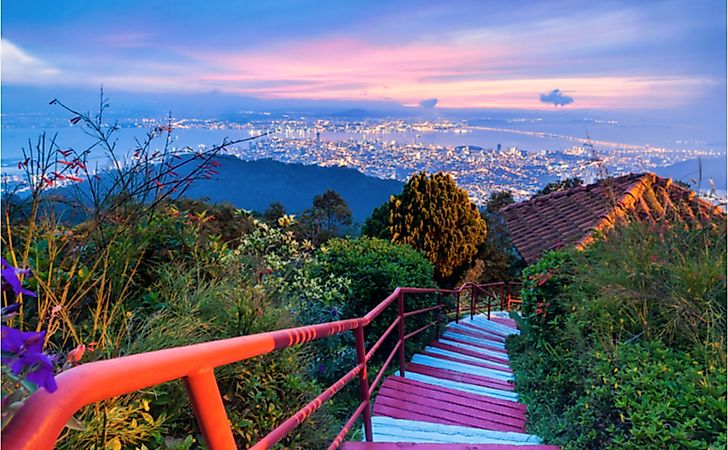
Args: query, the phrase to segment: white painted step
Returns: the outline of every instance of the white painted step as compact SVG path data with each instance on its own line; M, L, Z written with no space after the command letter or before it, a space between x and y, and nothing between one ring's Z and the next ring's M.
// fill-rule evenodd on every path
M510 360L507 354L495 351L491 351L475 346L449 340L446 336L442 336L439 341L441 344L445 344L451 346L457 347L474 352L488 356L495 357L504 360Z
M412 357L411 361L414 363L423 365L434 368L450 370L462 373L485 377L503 381L511 381L514 379L513 375L505 372L490 369L442 359L425 355L417 354Z
M405 378L411 379L416 381L446 388L458 390L469 393L486 396L499 399L518 402L519 398L518 394L512 391L496 389L475 385L443 379L408 371L405 371Z
M486 316L482 315L476 315L471 319L467 317L460 320L461 322L470 323L476 326L499 333L505 335L516 334L520 334L520 331L516 329L507 326L493 321L488 320Z
M375 415L372 419L372 426L374 442L403 442L426 443L457 443L480 444L502 444L519 445L542 444L541 439L534 435L512 432L502 432L468 427L438 424L418 421L391 418Z
M498 334L485 331L479 330L466 326L461 323L455 323L453 322L448 325L446 329L460 330L464 331L479 334L484 336L482 337L491 337L490 341L496 343L500 343L504 345L505 342L505 338Z
M485 339L478 338L453 332L447 329L442 336L446 338L456 339L471 342L477 344L486 346L501 350L505 350L505 344L495 342Z
M475 362L481 363L485 363L489 365L499 368L507 369L511 368L507 365L471 356L465 355L460 353L454 352L436 347L427 346L425 349L427 352L440 354L446 356L452 357Z

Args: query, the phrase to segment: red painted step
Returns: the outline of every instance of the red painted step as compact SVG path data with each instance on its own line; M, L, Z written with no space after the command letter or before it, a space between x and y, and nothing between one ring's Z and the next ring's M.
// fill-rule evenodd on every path
M476 347L481 348L488 351L500 353L507 356L507 351L501 348L489 345L482 343L475 343L459 337L444 336L440 339L453 341L459 343Z
M465 322L460 322L460 325L462 325L476 330L480 332L489 334L498 337L502 338L504 340L509 335L480 327L471 323Z
M497 323L507 326L514 329L517 329L517 326L516 321L510 318L504 318L492 317L490 320Z
M478 362L471 360L442 354L428 351L424 351L420 354L427 356L437 358L448 361L456 362L473 366L478 367L486 368L503 372L510 374L513 373L511 369L500 366L489 364L486 362Z
M422 382L397 376L389 376L383 384L382 387L386 386L396 390L411 393L428 396L439 399L443 401L450 401L459 404L463 403L481 409L497 409L503 414L519 418L525 417L526 405L520 403L462 391Z
M445 450L560 450L559 446L536 444L515 445L503 444L466 444L444 443L440 444L430 443L379 443L357 442L345 442L340 449L344 450Z
M453 381L484 387L506 391L514 391L514 385L507 382L490 378L465 373L447 369L435 368L429 366L412 363L406 364L406 370L424 375L438 378Z
M396 419L417 420L422 422L437 423L444 425L454 425L482 429L480 430L512 431L516 433L523 431L524 423L516 425L507 424L490 420L494 416L489 416L484 414L480 417L474 417L452 411L447 411L441 408L425 407L412 402L412 398L395 398L383 396L380 394L374 404L374 414L380 416L386 416Z
M472 418L479 420L484 420L491 421L498 424L509 425L515 427L519 430L523 430L525 426L525 417L513 417L507 414L503 414L498 410L478 409L470 405L466 405L450 403L444 404L438 400L432 399L427 396L402 392L397 390L387 388L382 390L379 394L383 398L387 398L405 401L412 404L411 409L418 411L433 409L437 411L441 411Z
M452 327L448 327L447 331L472 337L491 341L503 344L504 340L500 338L482 333L475 330L469 331L458 328Z
M481 359L506 365L508 365L508 360L489 355L473 350L466 349L456 346L450 345L435 341L430 344L430 346L469 356L474 357Z

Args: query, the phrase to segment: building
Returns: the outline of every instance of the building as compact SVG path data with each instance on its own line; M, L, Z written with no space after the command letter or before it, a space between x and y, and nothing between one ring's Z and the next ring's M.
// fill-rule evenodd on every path
M708 223L719 218L725 221L725 213L718 207L697 197L694 191L674 183L671 179L659 177L651 173L626 175L537 197L530 200L510 205L500 210L506 220L513 244L529 264L534 263L545 251L572 246L580 248L588 244L594 237L594 232L608 229L622 220L656 221L663 218L679 222Z

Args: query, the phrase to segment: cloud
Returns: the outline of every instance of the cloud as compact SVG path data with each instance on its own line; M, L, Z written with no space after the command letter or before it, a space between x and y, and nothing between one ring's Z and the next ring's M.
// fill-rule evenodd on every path
M554 89L549 94L540 94L540 101L544 103L552 103L556 106L564 106L574 102L573 98L564 94L558 89Z
M33 56L18 47L7 39L2 38L0 42L1 46L1 51L2 77L4 82L23 84L42 84L50 82L57 82L60 70Z
M429 98L431 99L426 99L419 102L419 105L424 108L428 109L432 109L433 108L437 105L438 101L436 98Z

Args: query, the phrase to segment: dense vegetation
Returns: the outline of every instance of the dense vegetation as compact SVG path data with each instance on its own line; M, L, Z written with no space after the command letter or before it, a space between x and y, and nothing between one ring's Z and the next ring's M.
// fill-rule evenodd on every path
M40 221L33 228L17 225L5 236L7 258L32 269L34 275L25 284L38 293L37 299L25 296L21 312L9 325L28 330L46 330L46 351L60 356L60 362L74 349L83 349L78 363L294 326L360 316L400 285L434 285L432 264L416 251L376 239L334 240L316 249L309 241L298 240L291 227L271 227L240 212L232 220L237 226L221 224L221 218L170 205L148 215L149 219L131 224L107 224L92 229L87 222L72 228ZM239 446L246 446L272 429L355 365L353 336L343 335L305 346L253 359L217 370L218 381ZM199 441L191 409L181 383L173 383L85 408L77 417L84 430L66 430L58 448L122 448ZM289 437L285 444L299 448L319 448L338 431L358 391L350 388ZM376 337L386 318L380 319L371 328L370 336ZM29 235L27 264L21 259ZM200 202L183 202L192 209L200 207ZM7 292L5 302L20 300ZM413 308L420 303L413 297L407 308Z
M351 211L338 194L329 190L314 198L311 209L297 221L276 204L260 218L235 207L174 198L199 177L206 178L221 165L215 153L187 156L168 151L161 169L151 141L172 132L165 127L150 134L133 162L98 179L85 171L85 154L42 140L28 151L26 192L3 204L2 248L3 264L3 427L34 389L54 389L53 373L92 361L289 327L359 316L383 299L398 285L434 286L433 265L418 251L382 240L339 238L351 223ZM353 335L343 334L308 345L276 352L215 370L237 444L245 449L290 416L355 365ZM173 382L83 408L62 435L57 448L197 448L202 444L182 382ZM355 381L280 443L283 448L324 448L341 427L359 399ZM72 120L99 139L101 147L112 153L114 127L101 118L74 113ZM97 180L65 187L63 200L55 197L52 186L68 177ZM367 329L370 341L384 327L385 316ZM183 173L173 161L186 161L200 168ZM427 299L408 297L406 309L412 309ZM430 337L424 334L412 339L411 346L421 345ZM369 372L381 364L380 351ZM68 221L68 211L81 211ZM418 326L414 316L407 330Z
M632 224L613 231L583 252L572 251L550 252L524 271L522 334L508 342L516 375L517 388L529 408L529 431L568 449L644 448L726 448L726 242L725 223L691 227L663 222L658 224Z

